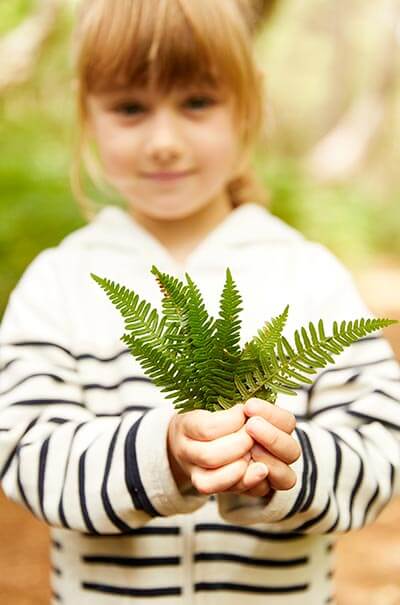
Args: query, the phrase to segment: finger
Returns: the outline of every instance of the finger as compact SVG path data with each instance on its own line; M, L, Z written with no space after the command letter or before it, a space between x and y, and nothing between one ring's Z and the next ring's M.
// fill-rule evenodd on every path
M263 462L269 468L268 479L268 483L273 489L280 490L289 490L297 483L297 476L293 469L286 464L257 445L251 449L253 460L259 462Z
M255 497L261 497L265 496L273 490L268 483L268 479L264 479L256 486L250 489L246 490L237 490L235 486L221 493L231 493L235 495L243 495Z
M206 442L199 441L187 438L185 446L185 456L188 461L196 465L205 469L214 469L224 465L228 464L245 456L254 445L254 441L247 431L244 425L243 427L234 433Z
M256 462L252 461L248 466L244 474L240 480L231 488L227 491L238 494L242 493L248 490L256 487L267 477L269 470L265 464L261 462Z
M247 463L244 459L240 459L214 470L209 470L198 467L194 467L191 473L191 482L200 494L209 494L218 493L226 490L239 481L240 478L246 470Z
M243 495L254 497L264 497L268 495L272 490L272 489L267 479L265 479L258 484L258 486L246 491Z
M186 436L192 439L202 441L209 441L237 431L243 426L246 420L243 410L245 404L237 404L226 410L216 412L212 412L205 410L195 410L184 414L183 429Z
M247 431L253 439L259 443L263 447L284 462L290 464L296 461L299 457L301 452L299 444L294 438L259 416L252 416L247 422L245 426Z
M296 419L294 415L287 410L278 407L278 406L257 398L250 398L245 404L243 410L246 416L261 416L279 429L289 434L292 433L296 425Z

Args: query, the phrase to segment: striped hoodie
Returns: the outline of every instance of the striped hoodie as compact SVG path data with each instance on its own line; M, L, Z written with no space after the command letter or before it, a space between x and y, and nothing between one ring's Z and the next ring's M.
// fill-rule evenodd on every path
M279 395L277 404L294 412L298 421L294 434L303 454L292 466L299 480L291 490L275 492L271 500L227 493L207 496L198 493L190 482L179 491L168 464L166 439L169 422L175 411L122 344L123 320L90 276L92 272L128 286L161 311L161 295L150 269L152 264L183 279L186 271L199 286L209 312L216 318L227 265L243 297L241 346L267 321L291 305L284 333L291 343L294 330L322 317L328 334L334 320L374 317L359 295L348 270L322 244L311 241L257 204L247 204L232 211L192 252L183 266L177 264L165 248L121 208L106 206L90 224L70 234L58 246L41 252L27 269L9 299L0 330L0 480L5 493L52 527L52 604L78 605L151 604L158 605L265 605L320 605L333 602L334 543L336 535L372 522L394 493L399 493L400 437L400 370L392 350L380 332L359 340L336 358L336 363L319 370L312 385L299 389L297 396Z

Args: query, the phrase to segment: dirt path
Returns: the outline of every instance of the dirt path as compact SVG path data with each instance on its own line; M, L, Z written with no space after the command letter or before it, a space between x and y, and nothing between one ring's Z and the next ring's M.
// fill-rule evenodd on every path
M337 594L337 605L400 605L400 498L390 505L373 525L341 537L337 549L337 569L335 575ZM48 550L49 546L49 537L47 528L20 507L6 500L0 491L0 605L48 605L50 599ZM356 278L364 298L377 315L400 319L400 268L381 267ZM387 330L386 336L400 360L400 324Z

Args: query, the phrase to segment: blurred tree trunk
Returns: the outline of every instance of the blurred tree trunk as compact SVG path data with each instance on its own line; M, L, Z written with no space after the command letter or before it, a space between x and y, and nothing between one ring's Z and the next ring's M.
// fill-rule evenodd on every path
M333 2L320 3L317 11L314 5L307 18L307 25L311 31L315 31L328 38L332 52L329 88L326 92L326 100L325 105L319 112L319 121L322 131L326 133L336 124L351 102L354 73L353 67L349 57L353 56L354 50L353 33L350 26L352 15L355 11L354 2L347 0L337 0Z
M23 83L30 78L36 64L41 48L53 30L59 13L64 3L60 0L38 0L35 11L13 30L5 35L0 40L0 93L16 85Z
M358 169L366 157L373 144L377 139L386 114L389 110L392 97L396 90L399 62L398 56L400 17L400 0L386 0L385 4L378 7L377 22L381 22L386 31L384 47L382 53L382 59L374 90L368 91L362 96L355 100L351 106L340 116L335 126L317 144L308 154L305 160L305 166L312 176L320 181L338 181L346 179Z

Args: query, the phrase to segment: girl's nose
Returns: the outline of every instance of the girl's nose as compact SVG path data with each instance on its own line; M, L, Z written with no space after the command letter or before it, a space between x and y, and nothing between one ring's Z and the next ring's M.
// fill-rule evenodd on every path
M155 162L166 165L176 161L183 153L183 144L176 117L172 116L170 112L160 112L154 119L152 130L148 134L148 138L146 148L147 157Z
M160 164L167 165L178 159L180 155L179 151L175 147L167 146L169 147L161 146L154 146L152 150L150 155L152 160Z

